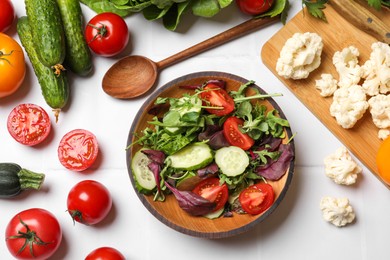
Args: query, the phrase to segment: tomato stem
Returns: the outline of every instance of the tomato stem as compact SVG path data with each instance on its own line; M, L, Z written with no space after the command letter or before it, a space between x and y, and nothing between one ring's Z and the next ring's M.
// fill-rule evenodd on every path
M99 27L95 25L89 23L88 26L90 26L97 30L97 32L94 36L88 43L89 44L93 41L100 36L103 38L107 35L108 32L107 27L107 26L101 23L98 23L102 25Z
M17 255L24 251L28 244L31 256L35 257L33 249L33 244L40 245L46 245L51 243L49 242L45 242L40 238L37 235L35 231L31 231L28 225L22 221L22 220L19 215L19 220L22 225L26 228L26 232L18 231L18 235L11 236L5 239L25 239L25 241L22 247L18 250Z
M82 214L82 212L78 210L68 210L68 211L70 214L72 218L73 222L73 223L75 226L76 218L78 218L78 220L82 223L86 225L88 225L88 223L84 222Z

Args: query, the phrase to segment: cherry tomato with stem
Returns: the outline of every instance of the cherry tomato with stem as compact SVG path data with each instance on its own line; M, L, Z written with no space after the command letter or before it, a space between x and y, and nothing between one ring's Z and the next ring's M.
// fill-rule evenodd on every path
M74 129L64 135L59 144L58 149L58 156L59 160L64 167L70 170L75 171L83 171L89 168L95 161L98 155L99 148L96 136L89 131L84 129Z
M210 112L208 113L214 114L218 116L224 116L229 114L234 111L235 104L233 99L232 98L227 92L227 91L221 88L214 84L210 83L204 87L202 92L200 94L201 99L202 99L205 106L217 107L215 109L213 108L207 108L206 111Z
M102 221L108 214L112 206L112 199L109 191L104 185L99 182L91 180L85 180L78 183L69 191L67 199L67 209L73 220L86 225L93 225L98 223Z
M254 141L248 134L244 133L241 132L239 128L244 124L244 120L241 119L236 117L230 117L224 122L223 127L223 133L226 139L232 146L236 146L244 150L248 150L249 149L254 145Z
M217 211L223 207L226 203L228 199L229 194L228 193L228 188L226 184L226 183L220 185L220 181L218 178L214 177L210 177L201 181L199 184L197 184L193 190L194 193L199 195L208 200L216 203L216 208L212 211Z
M273 204L275 196L274 193L273 188L270 184L261 182L248 187L240 193L239 197L239 201L244 211L251 215L255 215L260 214L269 208Z
M4 32L8 30L11 26L12 25L14 20L15 20L15 10L13 5L11 1L9 0L0 0L0 32ZM1 39L0 41L1 43Z
M274 0L236 0L236 3L240 10L244 13L250 15L259 15L264 13L271 9L272 5L273 7Z
M85 259L86 260L125 260L125 258L123 254L121 252L114 248L110 247L101 247L99 248L98 248L89 253Z
M10 253L17 259L34 259L36 260L47 259L53 255L60 246L62 238L62 231L59 223L55 216L50 212L44 209L36 208L32 208L23 211L17 214L11 219L6 228L5 234L7 247Z
M123 18L115 13L106 12L98 14L91 19L88 23L85 29L85 37L88 44L92 51L97 54L106 57L110 57L118 54L124 50L128 43L130 36L127 25Z
M49 117L46 111L41 107L37 105L33 104L25 103L27 104L21 104L15 107L10 113L7 120L7 128L11 136L18 142L24 145L31 146L37 145L46 139L49 134L51 130L51 122Z
M23 82L25 77L26 71L26 66L25 62L24 53L21 46L12 38L4 33L0 33L0 92L0 98L8 96L12 94L17 91ZM0 10L2 10L1 7L0 3ZM0 2L4 0L0 0ZM0 18L1 20L1 13Z

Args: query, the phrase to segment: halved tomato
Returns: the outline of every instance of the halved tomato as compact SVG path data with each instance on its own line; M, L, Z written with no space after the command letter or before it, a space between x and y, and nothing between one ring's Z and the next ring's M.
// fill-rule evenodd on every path
M250 186L241 192L239 198L240 203L244 211L249 214L256 215L261 213L268 209L273 203L275 195L274 194L273 188L270 184L261 182L263 183L258 183Z
M208 200L216 203L216 207L215 207L214 211L217 211L223 207L226 203L228 199L228 188L226 184L220 185L220 182L218 178L212 177L204 180L199 183L193 190L194 193L199 195Z
M214 114L218 116L224 116L230 114L234 109L234 105L235 107L234 101L230 95L223 89L216 85L212 83L208 83L203 89L204 90L200 95L201 98L204 102L206 106L216 107L215 109L211 108L206 109L209 113Z
M233 146L235 146L239 147L244 150L247 150L253 146L254 142L254 141L248 134L240 132L239 126L241 126L245 123L242 119L235 117L230 117L224 122L223 129L223 133L228 142Z
M95 135L88 131L83 129L76 129L71 131L64 135L60 142L58 149L58 156L60 161L63 166L70 170L77 171L81 171L85 170L91 166L97 158L98 152L98 143Z
M12 137L18 142L24 145L31 146L36 145L40 143L47 138L51 130L51 124L50 119L46 111L41 107L37 105L28 103L26 104L21 104L15 107L10 113L8 117L7 124L7 128Z

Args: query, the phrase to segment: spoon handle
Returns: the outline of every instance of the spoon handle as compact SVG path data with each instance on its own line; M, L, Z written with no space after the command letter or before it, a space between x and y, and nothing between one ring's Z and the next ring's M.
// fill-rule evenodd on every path
M276 17L257 18L253 18L236 26L206 40L184 50L165 59L161 61L156 63L158 69L160 70L176 63L190 57L212 48L220 45L229 41L240 37L250 32L255 29L260 28L277 21L280 20L280 16L274 16Z

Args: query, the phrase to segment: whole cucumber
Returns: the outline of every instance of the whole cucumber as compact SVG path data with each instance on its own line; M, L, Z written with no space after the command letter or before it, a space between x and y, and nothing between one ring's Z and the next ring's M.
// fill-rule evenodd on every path
M63 63L65 56L65 37L59 9L56 0L25 0L26 13L28 18L31 29L32 39L39 59L44 66L51 67Z
M65 63L69 69L79 75L84 76L88 74L92 69L92 64L91 53L86 41L84 37L83 24L83 17L81 8L78 0L57 0L58 6L60 11L64 29L65 35L66 48Z
M27 53L42 90L42 94L46 102L53 109L57 122L59 113L61 110L67 103L69 96L69 85L67 76L65 71L60 74L61 75L56 75L54 71L50 68L42 64L38 58L38 56L33 44L32 40L32 36L28 20L26 16L18 18L17 27L17 31L19 35L20 40L24 48Z
M45 175L41 173L36 173L29 170L23 168L17 164L13 163L0 163L0 198L8 198L13 197L17 195L22 191L28 189L36 189L36 190L40 189L45 177Z

